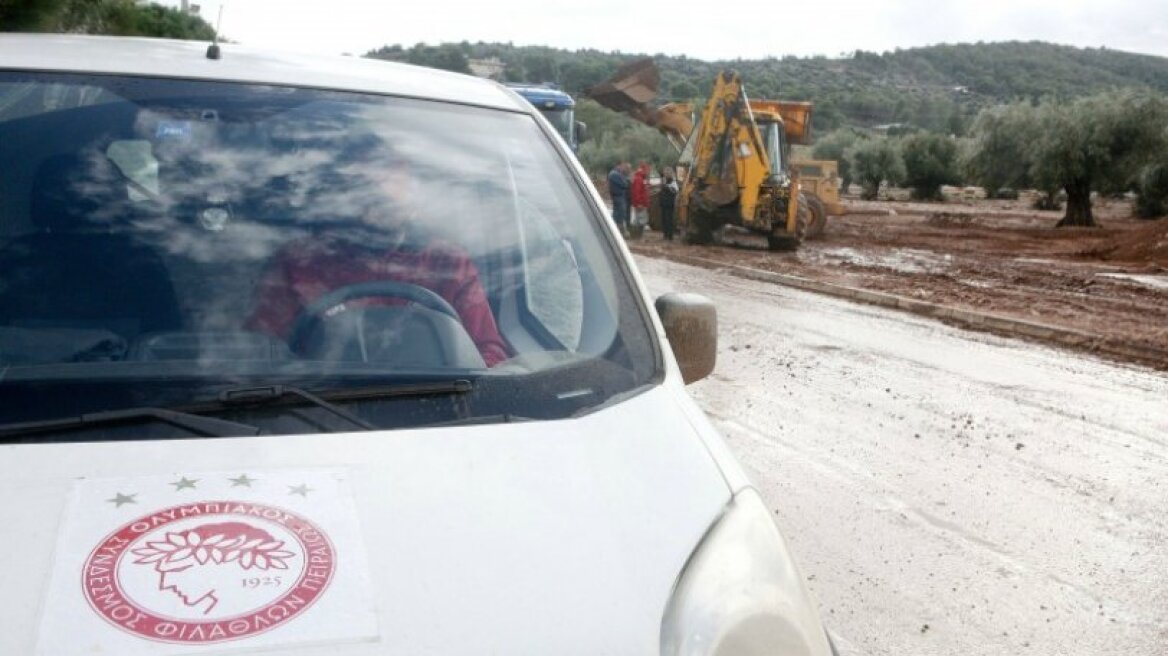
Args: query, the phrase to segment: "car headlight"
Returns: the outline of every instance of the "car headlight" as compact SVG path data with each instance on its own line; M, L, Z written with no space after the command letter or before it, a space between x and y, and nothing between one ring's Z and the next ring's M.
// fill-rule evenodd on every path
M706 535L685 567L665 611L661 632L662 656L747 656L767 654L828 656L833 652L815 606L777 528L757 491L748 488L735 495L722 516Z

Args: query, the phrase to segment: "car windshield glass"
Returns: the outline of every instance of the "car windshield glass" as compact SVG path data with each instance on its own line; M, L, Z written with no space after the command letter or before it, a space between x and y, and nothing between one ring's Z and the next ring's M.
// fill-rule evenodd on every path
M225 389L277 383L320 391L454 379L475 381L473 391L454 400L395 395L373 425L401 426L484 417L563 418L658 379L661 360L641 305L584 190L529 115L420 100L284 87L121 77L6 73L0 81L0 300L0 422L34 421L133 407L178 407L212 400ZM304 429L300 426L273 428L239 410L235 418L271 431Z

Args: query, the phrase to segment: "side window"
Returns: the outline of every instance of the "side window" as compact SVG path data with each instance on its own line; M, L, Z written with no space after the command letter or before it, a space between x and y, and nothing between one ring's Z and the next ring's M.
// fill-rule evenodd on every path
M571 242L558 233L549 220L534 205L520 199L520 223L522 230L525 290L527 308L564 347L574 351L579 348L583 326L584 294L577 257Z
M612 269L597 269L596 264L610 257L597 231L590 230L589 222L607 221L606 217L590 214L587 201L572 184L570 173L551 147L536 149L528 138L500 142L498 149L506 158L505 173L510 191L509 212L518 227L518 248L522 261L519 275L522 291L516 300L521 307L518 319L546 345L554 339L558 346L577 354L595 355L603 353L612 344L618 333L619 301ZM532 120L529 132L542 140L547 140Z

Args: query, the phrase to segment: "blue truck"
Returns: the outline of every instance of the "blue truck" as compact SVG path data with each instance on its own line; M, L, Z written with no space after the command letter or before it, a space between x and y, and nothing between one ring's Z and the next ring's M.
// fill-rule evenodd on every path
M586 137L586 124L575 120L575 101L570 95L550 84L539 85L511 83L506 85L517 93L538 109L557 131L575 153Z

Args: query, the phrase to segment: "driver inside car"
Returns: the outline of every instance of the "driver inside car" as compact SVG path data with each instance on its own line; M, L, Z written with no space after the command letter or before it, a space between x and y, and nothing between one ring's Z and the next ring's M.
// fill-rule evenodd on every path
M418 183L411 163L400 157L383 158L387 148L381 146L376 161L364 157L338 169L343 177L361 182L345 186L344 203L358 202L356 227L338 222L337 227L287 244L271 259L258 284L255 308L244 327L287 341L295 338L294 327L308 306L324 295L347 286L378 281L393 281L431 290L451 305L488 368L509 358L475 265L465 250L424 234L419 212ZM355 308L406 304L400 296L388 295L353 298L323 311L326 318ZM290 347L297 351L302 345L292 343ZM371 202L359 202L369 196Z

